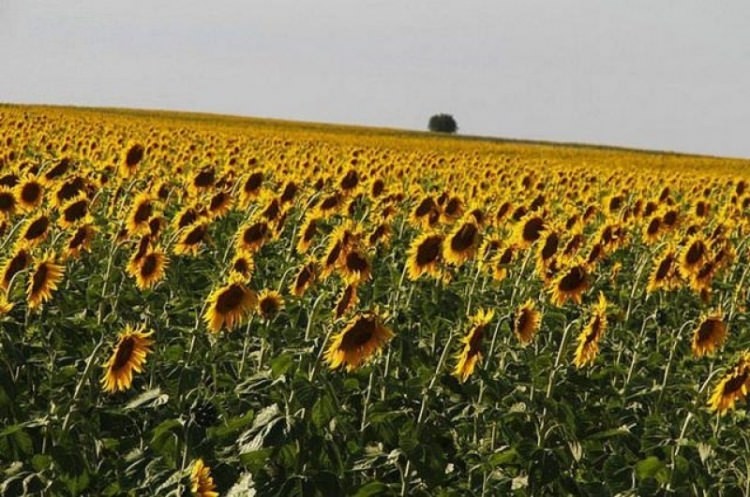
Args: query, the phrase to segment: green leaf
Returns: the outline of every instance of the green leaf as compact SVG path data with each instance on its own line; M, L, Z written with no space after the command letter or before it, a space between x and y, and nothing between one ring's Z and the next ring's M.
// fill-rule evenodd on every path
M514 448L509 448L509 449L496 453L489 457L489 463L491 467L499 466L516 462L519 457L517 450Z
M353 497L368 497L386 495L389 491L388 486L383 483L379 481L372 481L360 487L354 495Z
M664 477L659 474L666 470L666 465L658 457L650 456L638 462L635 467L636 476L641 480L648 478L655 478L660 480Z
M256 473L263 469L273 451L273 448L265 448L254 451L240 454L239 458L241 463L252 473Z
M311 415L313 423L316 427L321 428L328 423L335 414L336 411L329 395L322 395L313 406Z
M155 407L168 403L169 395L161 393L161 389L157 387L146 391L137 396L125 405L124 409L133 409L141 406L147 403L152 402L148 407Z
M253 410L249 410L244 415L232 418L227 421L226 425L209 428L207 432L209 437L219 439L225 438L244 429L246 426L253 422L255 415Z
M292 354L286 353L287 354L282 354L275 358L271 361L271 365L272 377L275 379L286 373L294 363L294 358Z

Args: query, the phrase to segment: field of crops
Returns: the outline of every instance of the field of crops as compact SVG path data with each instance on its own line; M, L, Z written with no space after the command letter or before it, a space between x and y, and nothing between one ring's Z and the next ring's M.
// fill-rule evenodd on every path
M0 108L0 495L277 495L282 496L475 495L750 495L750 421L746 412L750 373L750 337L747 319L750 221L750 162L599 148L450 138L424 134L199 115L9 106Z

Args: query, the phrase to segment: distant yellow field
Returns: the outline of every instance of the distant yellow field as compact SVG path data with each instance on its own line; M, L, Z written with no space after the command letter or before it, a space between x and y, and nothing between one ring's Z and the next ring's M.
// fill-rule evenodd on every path
M212 495L213 491L287 495L439 495L675 493L695 495L749 482L745 403L750 383L750 337L745 333L750 219L749 161L611 148L446 136L415 132L185 113L2 105L0 113L0 465L6 468L2 491L54 495Z

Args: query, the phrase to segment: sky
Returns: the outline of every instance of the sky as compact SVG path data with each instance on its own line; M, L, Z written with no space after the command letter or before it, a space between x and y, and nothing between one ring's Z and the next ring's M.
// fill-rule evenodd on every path
M620 2L601 0L451 0L370 1L366 0L279 0L267 1L119 0L0 0L0 102L169 109L425 130L430 115L445 112L454 115L461 134L602 144L750 158L750 3L746 0L631 0Z

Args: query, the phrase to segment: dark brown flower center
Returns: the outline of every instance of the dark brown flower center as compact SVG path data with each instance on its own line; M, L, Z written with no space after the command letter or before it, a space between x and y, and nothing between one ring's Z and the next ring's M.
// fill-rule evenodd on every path
M416 264L421 267L436 261L439 257L442 243L442 237L438 235L433 235L424 240L418 247L416 257Z
M360 348L364 345L369 342L376 330L376 324L374 319L372 318L363 317L358 319L346 332L341 343L341 348L346 351L356 350Z
M237 309L240 305L245 295L245 291L239 284L233 284L226 289L218 296L216 304L216 312L222 315L225 315Z

